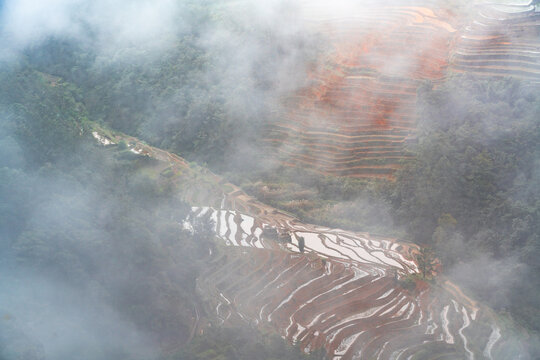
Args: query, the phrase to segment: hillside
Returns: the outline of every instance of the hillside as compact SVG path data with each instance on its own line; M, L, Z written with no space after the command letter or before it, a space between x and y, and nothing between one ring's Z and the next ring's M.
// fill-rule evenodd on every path
M416 2L405 2L403 6L371 2L365 6L355 8L346 13L327 16L322 3L304 2L306 20L326 38L331 47L318 66L309 76L310 85L292 97L287 97L288 106L277 122L271 124L264 137L265 142L274 147L273 151L282 156L286 165L293 166L311 167L327 174L340 176L393 178L402 161L410 157L405 148L406 140L414 136L415 123L416 91L423 81L440 81L444 79L452 43L457 31L452 24L457 22L456 16L452 14L443 2L420 1Z
M419 273L417 246L387 239L302 223L290 216L256 201L231 184L202 169L203 176L195 184L197 194L207 194L194 200L213 205L217 207L195 207L182 225L191 230L201 221L209 224L222 243L210 253L210 263L197 279L197 290L205 300L204 308L210 318L199 323L199 331L205 332L205 323L221 326L240 324L274 328L285 338L307 352L323 348L331 358L353 359L362 356L389 358L421 357L431 354L451 358L462 357L508 358L525 351L511 328L506 328L491 310L465 296L458 287L447 280L441 278L436 285L420 278L407 283L407 277ZM195 172L182 160L125 136L108 139L95 132L93 137L106 146L125 140L131 152L161 160L169 181L179 182L182 195L187 196L194 191L193 187L185 188L187 173ZM263 234L266 227L275 227L292 235L291 243L281 243ZM299 252L299 237L305 238L305 248ZM430 279L436 273L434 269L427 274Z
M447 1L438 0L338 1L309 0L256 2L247 0L120 0L116 3L47 1L33 4L8 0L0 3L0 169L0 280L4 289L0 298L0 359L143 359L147 360L324 359L537 359L540 355L540 151L540 10L537 0Z
M406 148L406 143L415 139L418 88L427 81L438 84L453 73L467 73L492 77L515 76L538 84L538 29L540 17L531 3L489 3L478 1L469 5L473 14L466 14L454 4L441 1L414 1L382 3L370 2L363 6L348 8L345 13L328 14L323 3L303 2L305 20L326 38L330 47L319 62L319 66L309 74L309 85L285 100L287 104L278 120L269 124L263 139L270 147L270 153L280 157L285 165L315 169L324 174L369 178L381 178L395 179L395 173L411 155Z

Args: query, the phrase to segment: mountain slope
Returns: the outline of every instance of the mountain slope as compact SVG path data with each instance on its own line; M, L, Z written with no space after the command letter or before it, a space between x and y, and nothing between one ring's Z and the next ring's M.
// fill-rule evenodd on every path
M189 188L188 192L206 193L196 198L216 207L196 207L183 225L188 229L203 218L212 221L216 235L225 247L212 252L213 260L198 280L197 289L207 301L204 308L215 317L217 325L248 324L274 328L284 337L307 351L324 348L330 356L344 359L363 358L369 356L382 359L430 358L429 353L448 357L504 359L522 351L520 343L513 338L511 329L504 328L489 309L467 298L455 285L441 278L440 286L418 281L407 291L402 280L419 270L413 258L418 249L415 245L397 242L391 239L379 239L362 234L301 223L289 215L271 208L251 198L239 189L207 171L190 167L179 158L125 136L114 137L108 140L96 131L95 136L101 143L126 141L129 149L143 157L156 157L165 169L176 169L170 179L185 177L187 173L202 171L204 180ZM274 227L291 234L291 243L282 243L263 235L263 228ZM305 239L305 254L299 251L299 236ZM187 189L179 182L181 193Z

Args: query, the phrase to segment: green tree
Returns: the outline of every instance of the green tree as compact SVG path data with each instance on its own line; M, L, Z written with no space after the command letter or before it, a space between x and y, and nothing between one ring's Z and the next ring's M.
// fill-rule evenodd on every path
M300 236L298 238L298 246L301 253L305 252L304 251L305 245L305 241L304 237Z
M431 276L437 264L437 260L431 248L425 247L421 247L419 252L415 254L415 258L418 264L421 275L425 279L427 275L427 277Z

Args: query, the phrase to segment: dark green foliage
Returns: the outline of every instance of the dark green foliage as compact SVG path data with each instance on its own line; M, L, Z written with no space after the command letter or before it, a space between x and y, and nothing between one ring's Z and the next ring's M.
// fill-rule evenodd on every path
M400 279L398 283L400 286L409 291L414 291L416 288L416 279L412 277L405 277L401 279Z
M80 96L75 88L57 78L28 69L1 69L0 74L0 126L12 137L22 140L18 142L26 160L32 164L42 164L60 159L64 154L75 151L83 135L87 131L86 124L87 114L79 100ZM18 151L15 145L12 151Z
M435 255L431 249L426 247L422 247L416 255L415 253L415 258L419 268L421 274L423 279L430 276L435 269L436 263Z
M246 102L245 117L241 119L237 114L227 114L226 105L226 93L231 90L219 83L220 78L211 76L210 54L198 46L198 39L191 34L182 34L176 46L158 58L137 53L138 61L121 63L102 61L98 67L86 60L95 57L89 50L77 48L75 44L63 43L46 44L39 52L47 52L52 48L61 46L76 56L75 64L67 63L65 69L56 69L59 64L65 64L64 58L55 58L52 64L38 64L45 71L55 73L77 84L85 92L84 103L93 119L99 119L113 128L132 135L138 136L154 145L180 153L190 159L215 165L223 162L223 153L229 149L231 139L236 138L235 132L239 126L246 131L252 128L249 124L249 117L256 116L250 110L250 105L257 106L254 102Z
M263 202L289 212L303 221L322 225L396 236L391 215L389 202L383 197L382 192L387 184L370 180L328 176L307 169L283 167L277 168L270 167L270 170L252 171L239 171L229 172L224 175L232 182L239 185L248 193Z
M270 24L245 25L226 10L221 2L189 0L183 3L182 20L185 24L178 33L173 47L158 53L136 48L118 49L113 59L103 56L92 45L53 39L27 52L28 63L44 72L57 76L78 86L85 95L82 99L91 117L127 134L137 136L151 144L177 153L191 161L207 164L212 168L222 171L232 164L228 161L235 155L241 154L243 159L234 165L239 167L256 166L259 157L252 153L259 148L257 141L263 123L272 118L269 105L275 103L283 87L296 85L303 80L302 68L317 50L314 40L306 33L286 35L275 34L267 28ZM283 58L288 59L294 56L294 64L282 63ZM222 39L208 39L219 34L230 34ZM295 19L280 19L293 22Z
M457 228L466 238L474 236L489 223L491 230L498 233L510 231L514 234L502 240L494 250L496 254L501 254L524 242L523 235L515 231L517 224L512 225L513 219L519 217L525 222L528 205L533 205L539 193L533 194L532 182L538 181L537 160L540 156L538 144L540 133L537 115L540 110L540 102L535 93L514 80L488 82L474 79L460 78L451 80L438 91L424 89L421 95L418 145L412 149L416 156L416 161L403 169L391 200L398 210L398 217L407 225L412 238L421 243L431 243L440 218L446 214L455 219Z
M389 187L387 192L398 223L406 227L409 239L422 244L432 246L447 272L497 309L508 309L530 328L540 330L538 319L540 312L540 279L535 274L539 274L540 236L540 124L538 120L540 101L538 89L517 80L483 80L462 76L450 79L437 90L427 86L419 91L419 131L417 144L409 148L415 155L415 161L410 163L399 173L395 186Z
M305 252L304 251L305 245L305 240L302 236L298 237L298 246L301 253Z

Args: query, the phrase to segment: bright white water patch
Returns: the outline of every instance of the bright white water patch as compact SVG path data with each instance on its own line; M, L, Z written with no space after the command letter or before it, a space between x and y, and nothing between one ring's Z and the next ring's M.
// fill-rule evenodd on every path
M272 316L274 312L278 311L283 305L290 301L295 294L300 290L305 287L317 280L327 275L324 272L323 274L317 277L310 280L302 285L298 287L285 299L268 315L268 321L271 321Z
M261 241L262 229L258 228L256 228L253 234L255 237L256 238L252 241L252 245L253 243L255 247L260 248L264 248L264 246Z
M457 331L462 339L464 346L465 351L467 352L469 359L470 360L474 360L474 354L469 350L468 345L467 339L463 333L463 330L469 326L470 324L470 320L467 312L465 308L466 307L462 307L463 322L463 326Z
M225 300L228 305L232 304L231 303L223 294L224 293L220 293L220 296Z
M203 217L207 212L212 211L213 211L213 209L209 207L203 207L201 211L197 216L198 217ZM199 209L200 208L197 207L193 208L193 211L195 211Z
M363 319L368 318L372 316L378 311L385 306L383 305L380 306L371 308L363 312L344 318L334 325L326 330L325 333L330 333L334 330L347 323L351 321Z
M299 232L298 235L304 237L305 241L305 247L316 252L320 254L339 258L346 259L346 257L336 251L325 246L322 241L319 237L317 233L305 232Z
M307 326L305 327L310 328L323 316L323 313L318 314Z
M344 230L294 223L289 221L276 225L289 230L292 242L285 245L291 251L298 252L298 237L302 236L305 240L305 250L316 252L319 256L339 259L367 264L382 265L379 271L383 276L385 272L384 267L390 267L411 273L417 272L417 265L412 261L405 259L403 255L392 249L397 245L386 240L380 241L368 239L364 237ZM255 226L257 222L256 218L233 210L218 210L207 207L201 208L193 207L192 211L199 218L211 211L211 216L215 221L215 232L227 245L264 248L265 244L261 236L263 230L259 227L270 225L265 223ZM267 243L268 247L272 246Z
M395 290L393 289L391 289L387 291L376 299L377 300L378 300L382 299L386 297Z
M408 309L411 304L412 303L407 303L401 307L392 317L399 317L404 314L407 309Z
M384 352L384 351L388 344L388 340L387 342L385 342L381 349L378 352L377 360L380 360L382 355Z
M478 311L479 310L475 308L475 310L474 308L471 314L471 317L473 321L476 320L476 316Z
M259 319L262 320L263 318L263 314L264 310L268 304L266 304L262 306L259 312Z
M296 342L298 337L306 328L299 324L297 324L297 330L293 336L292 335L293 342Z
M334 242L330 241L327 238L325 242L324 240L324 246L332 251L339 253L341 258L354 260L358 258L357 254L354 251L347 247L342 246Z
M316 295L312 298L307 301L303 304L291 315L289 329L293 324L293 319L292 319L295 314L306 306L312 303L319 298L327 294L337 290L348 284L368 275L368 273L358 269L352 268L354 274L353 278L350 279L337 285L332 286L329 290ZM316 316L307 326L308 328L314 325L324 314L322 313ZM335 282L339 282L341 280L336 278L331 284ZM288 328L287 333L288 335Z
M407 348L403 349L402 349L391 354L390 359L391 360L395 360L399 359L404 352L407 351Z
M433 335L435 330L438 328L438 324L432 321L431 320L431 324L428 324L426 330L425 334L428 335Z
M222 324L231 317L232 313L230 309L228 309L226 317L224 318L221 316L220 311L221 307L223 303L220 300L216 307L216 313L218 317L221 321L221 325ZM225 300L225 301L229 306L231 303L222 293L220 293L220 297Z
M338 246L339 251L346 252L351 255L347 257L350 258L348 259L355 261L363 263L372 263L380 265L386 264L380 258L375 256L370 253L363 243L359 241L357 242L344 238ZM402 266L398 264L400 268Z
M258 227L252 231L255 221L253 217L239 213L235 211L222 210L218 210L208 207L198 208L200 207L193 207L192 212L199 218L211 213L210 217L214 224L214 232L216 233L217 237L224 241L227 246L235 246L250 247L265 248L261 241L262 230ZM241 219L239 226L235 221ZM238 232L240 240L237 241Z
M256 297L260 295L262 293L273 284L280 279L282 275L289 271L290 269L296 265L297 264L292 264L292 265L288 267L279 273L275 279L265 285L255 296ZM308 265L306 263L306 265L304 267Z
M225 214L224 212L216 211L218 212L212 210L212 215L216 213L216 220L214 225L215 227L214 229L219 238L223 238L227 232L227 228L225 218Z
M94 131L93 130L92 134L94 138L98 140L101 144L107 146L105 145L109 145L116 144L107 138L99 134L98 132Z
M340 355L344 355L349 349L354 342L361 334L362 333L358 333L344 339L340 344L336 350L335 355L339 356Z
M396 309L403 300L407 298L403 295L400 295L400 296L393 299L388 303L384 306L395 303L394 305L390 307L380 314L378 315L381 316L385 315L391 312Z
M349 328L354 327L357 325L353 323L340 328L336 330L335 328L330 334L332 336L327 337L328 343L330 343L330 344L334 342L336 337L343 331ZM363 330L362 332L364 332Z
M183 229L188 231L192 234L194 233L194 229L192 225L189 221L185 220L182 223L182 227Z
M494 345L501 337L500 329L496 326L492 326L492 333L491 333L483 353L484 356L490 358L488 359L492 359L492 349Z
M241 225L242 230L247 234L251 234L251 229L253 228L254 222L254 218L246 215L241 215L242 220Z
M403 269L403 266L396 261L388 257L381 251L373 251L371 254L379 259L386 264Z
M236 222L235 224L234 218L235 214L233 213L227 213L228 217L227 218L228 223L227 224L230 231L229 238L228 238L234 246L239 246L242 244L240 244L236 241L237 227Z
M442 326L445 336L445 341L449 344L454 344L454 339L452 335L450 334L448 326L449 324L448 315L449 305L446 305L443 309L441 313Z
M223 196L222 200L220 204L220 209L222 209L222 211L225 207L226 196Z
M454 310L455 308L456 313L459 313L458 304L454 299L451 299L452 302L454 306Z
M416 325L419 325L417 326L421 325L424 315L424 311L423 313L422 309L420 309L420 313L419 313L420 315L418 321L417 320Z

